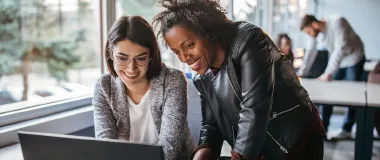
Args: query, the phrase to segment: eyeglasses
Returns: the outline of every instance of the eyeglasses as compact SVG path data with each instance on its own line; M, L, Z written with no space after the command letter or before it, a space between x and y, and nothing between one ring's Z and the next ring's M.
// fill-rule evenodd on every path
M152 59L147 56L143 56L134 58L130 58L125 56L116 56L115 59L115 63L120 66L126 66L130 64L132 60L133 61L134 61L136 65L141 66L143 66L149 63Z

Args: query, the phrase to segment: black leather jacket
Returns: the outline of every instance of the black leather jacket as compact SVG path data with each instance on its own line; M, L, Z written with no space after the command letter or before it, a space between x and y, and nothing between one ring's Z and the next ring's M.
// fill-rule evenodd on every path
M225 61L218 73L214 75L209 71L203 75L197 75L193 80L196 87L200 93L203 119L199 144L210 146L219 156L223 140L226 140L232 146L234 151L250 158L256 157L260 154L264 155L268 159L282 159L298 141L310 122L314 121L319 118L310 112L315 109L310 100L306 91L301 85L296 75L292 65L286 57L282 55L269 37L259 28L249 23L243 22L237 24L237 30L232 43L226 51L226 56Z

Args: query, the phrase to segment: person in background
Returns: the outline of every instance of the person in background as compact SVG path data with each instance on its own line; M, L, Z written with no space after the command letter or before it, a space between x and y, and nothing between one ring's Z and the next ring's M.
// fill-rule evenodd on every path
M276 42L277 47L279 47L280 51L286 56L291 63L293 63L294 59L294 55L292 49L292 41L289 36L285 33L282 33L278 35L275 42Z
M105 49L105 58L109 73L103 75L99 78L95 87L93 102L94 110L94 122L96 138L115 139L127 140L133 142L163 146L165 159L170 160L176 160L180 158L183 153L190 153L195 148L187 123L187 82L184 75L181 71L167 67L161 61L160 53L154 33L149 23L139 16L123 16L114 23L109 33Z
M340 80L357 81L362 81L363 68L365 60L364 50L364 46L360 38L353 29L346 19L342 17L334 16L329 17L324 20L318 20L312 15L305 15L301 21L300 29L315 39L321 32L323 35L323 42L327 48L330 54L330 57L325 71L318 79L322 81ZM351 131L355 121L356 113L355 106L348 109L346 114L344 123L342 127L342 131L336 136L332 138L333 140L342 139L352 139ZM331 105L324 105L322 108L322 118L325 128L328 129L328 127L333 109ZM315 49L316 44L313 44L314 48ZM312 64L303 64L307 66ZM318 41L312 41L315 43Z
M198 148L190 157L195 160L211 160L219 158L224 139L232 148L231 156L233 160L259 159L272 160L286 159L293 160L302 160L307 159L318 160L323 159L323 140L325 133L317 110L308 96L307 92L301 85L289 60L280 52L272 40L258 26L245 22L234 22L228 19L217 0L193 0L189 1L167 0L160 1L164 10L156 15L153 21L158 30L158 34L162 35L167 45L178 57L180 61L190 66L197 74L193 79L194 84L199 92L201 100L202 118L202 124Z

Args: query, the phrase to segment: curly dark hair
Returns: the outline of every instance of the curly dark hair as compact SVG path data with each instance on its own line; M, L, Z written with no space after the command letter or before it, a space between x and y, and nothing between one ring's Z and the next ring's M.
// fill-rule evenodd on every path
M157 14L153 19L153 25L156 30L159 27L157 35L164 34L175 25L182 25L186 27L192 31L205 38L212 41L216 41L222 44L222 47L226 42L232 30L233 22L226 17L226 13L217 0L160 0L159 2L165 10Z

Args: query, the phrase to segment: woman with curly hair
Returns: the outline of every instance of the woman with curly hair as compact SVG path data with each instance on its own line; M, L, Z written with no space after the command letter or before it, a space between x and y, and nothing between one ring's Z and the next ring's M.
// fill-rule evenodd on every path
M317 109L311 101L306 91L301 85L290 62L278 49L273 42L258 26L245 22L233 22L227 18L224 11L216 0L161 0L161 4L165 10L156 15L153 22L158 30L158 35L162 35L167 45L178 57L180 61L187 64L198 74L194 77L193 81L200 94L202 110L202 124L198 149L191 154L191 159L217 159L220 155L222 144L225 139L232 148L232 159L257 159L264 158L268 160L291 159L314 159L318 160L323 158L323 140L325 132L320 120Z

